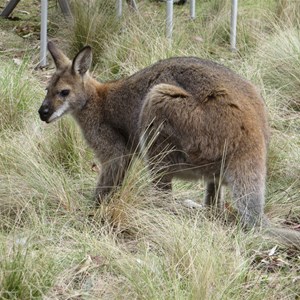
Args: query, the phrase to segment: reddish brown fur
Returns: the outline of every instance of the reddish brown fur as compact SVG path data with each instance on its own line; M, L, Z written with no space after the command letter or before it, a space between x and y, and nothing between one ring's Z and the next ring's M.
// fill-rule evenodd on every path
M72 62L51 42L48 47L54 59L57 69L48 87L47 95L39 111L43 121L49 122L68 112L72 114L79 125L88 143L95 153L102 165L101 171L95 194L96 201L102 201L116 187L121 184L132 155L138 148L141 140L148 157L150 170L155 174L154 181L157 187L163 189L170 189L173 177L192 179L206 178L207 186L205 205L212 205L216 203L222 208L221 186L227 184L232 190L233 198L244 225L250 227L264 225L271 234L280 236L281 240L300 245L299 235L291 231L276 230L268 225L268 221L263 213L266 170L266 159L269 134L265 104L253 85L230 70L213 62L192 57L180 57L163 60L127 78L113 82L101 83L92 78L88 73L91 62L91 49L86 47L78 53Z

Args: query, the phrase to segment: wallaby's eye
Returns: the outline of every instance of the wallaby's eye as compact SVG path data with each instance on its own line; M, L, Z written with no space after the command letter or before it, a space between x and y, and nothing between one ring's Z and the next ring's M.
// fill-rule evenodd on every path
M67 97L69 95L70 91L71 90L66 89L61 91L60 90L59 95L62 97Z

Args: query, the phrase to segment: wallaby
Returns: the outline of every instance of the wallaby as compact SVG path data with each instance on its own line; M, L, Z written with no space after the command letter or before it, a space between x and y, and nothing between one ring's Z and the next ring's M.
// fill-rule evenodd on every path
M92 61L92 52L89 46L83 48L71 62L53 42L49 42L48 47L56 66L56 70L47 88L47 95L39 110L40 118L48 124L67 113L71 113L79 125L86 140L101 164L101 172L95 193L95 199L97 203L106 199L113 190L121 184L135 150L142 144L148 160L155 184L160 189L171 190L172 178L198 179L205 178L207 186L204 204L208 206L216 205L222 208L222 185L227 185L231 188L234 202L239 213L243 225L248 228L258 227L262 226L268 233L275 236L285 243L300 247L300 233L292 230L272 227L264 214L264 200L266 169L266 160L269 137L266 108L263 100L253 85L226 67L211 61L193 57L176 57L162 60L126 78L111 82L101 83L88 74Z

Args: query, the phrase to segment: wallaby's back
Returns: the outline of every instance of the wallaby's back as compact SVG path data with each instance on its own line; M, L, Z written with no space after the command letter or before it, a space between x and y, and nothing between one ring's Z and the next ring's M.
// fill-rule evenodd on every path
M128 135L132 137L137 134L137 126L141 109L144 101L151 88L158 84L164 83L176 86L181 88L193 96L194 100L198 102L201 107L205 109L211 105L215 105L211 100L215 100L215 95L219 93L227 94L223 101L237 107L244 113L250 116L262 125L266 139L268 136L268 128L263 100L258 94L253 85L229 69L221 65L214 62L193 57L175 57L160 61L144 69L125 79L111 83L117 86L109 92L107 104L111 113L107 118L120 128L124 128ZM215 103L221 106L225 103ZM135 148L137 140L135 138Z

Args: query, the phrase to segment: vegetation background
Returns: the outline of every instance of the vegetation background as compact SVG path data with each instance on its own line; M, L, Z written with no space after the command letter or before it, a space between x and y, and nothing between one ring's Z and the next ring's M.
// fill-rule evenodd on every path
M123 186L108 204L102 206L96 212L91 206L91 197L98 170L91 152L86 146L77 127L69 116L51 125L44 125L39 119L37 111L44 97L46 84L54 69L52 63L44 70L37 69L39 58L39 18L40 0L28 0L20 2L10 19L0 19L0 253L0 299L300 299L300 256L298 252L266 240L258 233L241 231L228 192L225 217L217 220L204 210L188 209L182 205L182 199L194 199L200 202L205 188L201 182L175 182L174 197L151 193L148 175L141 160L134 160ZM132 12L124 5L124 14L121 20L116 19L115 2L111 0L71 0L73 18L63 19L56 0L49 0L49 37L72 57L85 43L92 45L94 53L93 75L104 81L126 76L162 58L179 55L191 55L215 60L231 68L254 83L260 88L269 109L272 139L269 151L266 214L276 224L300 230L300 41L300 0L239 0L238 33L238 51L233 53L229 51L230 0L197 0L197 19L190 21L188 6L174 7L174 31L172 45L165 37L165 4L147 0L138 0L139 13ZM2 9L7 1L1 0Z

